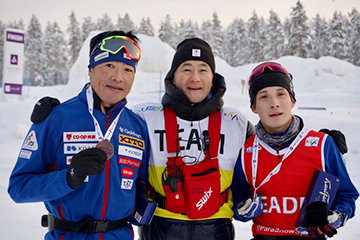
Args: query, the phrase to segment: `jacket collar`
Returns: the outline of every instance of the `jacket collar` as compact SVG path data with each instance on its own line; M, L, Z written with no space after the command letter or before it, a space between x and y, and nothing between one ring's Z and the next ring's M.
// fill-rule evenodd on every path
M165 93L162 99L162 103L164 106L168 106L173 109L177 116L185 120L194 121L203 119L209 116L213 112L223 106L223 100L222 98L226 90L226 86L224 78L219 73L215 73L213 81L213 86L211 90L212 94L211 98L205 100L198 104L192 104L183 92L172 83L172 77L169 73L165 79Z

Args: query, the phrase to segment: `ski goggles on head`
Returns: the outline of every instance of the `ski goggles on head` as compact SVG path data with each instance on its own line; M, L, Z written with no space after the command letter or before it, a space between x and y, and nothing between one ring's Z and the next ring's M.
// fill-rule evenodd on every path
M290 80L292 80L292 75L282 66L278 63L272 62L265 62L267 63L263 63L254 68L249 78L249 80L248 82L250 83L257 77L265 72L265 71L280 72L284 74L289 77Z
M128 37L124 36L109 36L111 37L104 38L93 50L90 55L91 56L99 47L101 51L105 51L114 54L116 54L123 49L125 49L127 57L131 59L133 59L139 61L141 56L141 50L137 43L135 41Z

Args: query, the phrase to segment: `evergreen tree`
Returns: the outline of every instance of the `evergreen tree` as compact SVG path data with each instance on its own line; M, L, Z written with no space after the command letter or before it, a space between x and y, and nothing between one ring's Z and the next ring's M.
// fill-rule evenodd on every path
M317 59L327 54L327 48L329 41L328 28L326 20L321 18L319 14L317 14L312 23L312 40L313 52L312 56Z
M70 17L69 15L70 24L69 24L67 29L67 33L69 37L68 45L69 47L69 54L70 58L68 63L70 67L71 66L72 66L78 57L81 48L83 43L80 32L79 24L76 19L76 17L73 11L72 11Z
M145 20L143 17L142 20L140 23L140 26L137 32L138 33L143 34L149 36L154 36L154 29L151 23L151 21L149 17Z
M61 84L65 84L67 81L68 68L67 67L67 57L66 41L65 37L63 33L56 22L52 24L48 23L45 29L43 41L44 53L44 59L47 59L43 63L44 75L43 73L44 79L43 85L49 86Z
M0 86L2 86L3 72L3 66L4 50L4 38L5 26L0 19L0 81L1 79L0 84Z
M200 28L198 33L199 37L200 38L207 42L210 42L211 37L212 33L212 25L210 20L206 20L208 21L203 22Z
M210 40L209 43L212 48L212 49L214 56L217 56L221 58L223 57L222 52L223 52L221 48L223 47L223 31L220 20L219 21L218 16L216 12L213 13L212 26L212 32L210 36Z
M329 25L329 32L331 40L329 46L329 55L339 59L346 59L347 57L347 53L346 32L346 27L344 19L342 15L336 11L335 10L333 17L330 22Z
M120 29L126 32L131 31L134 33L136 33L136 28L134 22L133 22L128 14L129 13L126 13L123 20L123 27Z
M43 77L41 76L42 70L42 62L43 58L42 53L43 47L42 36L42 29L40 23L38 19L34 14L32 17L26 31L25 36L24 53L25 57L24 66L25 71L24 72L24 78L28 80L31 86L35 86L39 84L35 80Z
M185 20L181 20L179 28L179 34L181 39L192 38L196 37L196 32L197 34L198 30L197 24L192 24L194 23L190 20L189 20L186 22L183 21Z
M230 65L234 67L242 65L247 63L248 55L248 49L247 36L245 24L242 19L235 19L228 27L225 31L224 42L224 60Z
M298 1L292 11L290 15L292 16L290 22L289 34L287 50L288 54L298 56L304 58L311 56L311 41L310 32L309 28L307 24L307 19L306 13L302 4L300 1Z
M174 28L171 22L171 18L170 15L167 14L165 18L165 21L161 21L159 31L159 36L158 36L162 42L169 44L171 47L175 49L179 41L179 37Z
M87 38L88 37L90 32L94 30L98 30L96 28L96 24L93 22L91 17L87 17L83 19L83 22L81 26L81 41L84 42Z
M349 15L350 19L350 20L352 24L351 35L349 51L349 62L357 66L360 66L360 15L356 9L355 7Z
M25 29L24 24L22 19L18 20L20 21L10 21L7 25L8 28L19 29L19 30L23 30Z
M248 23L248 31L247 29L248 35L248 40L249 54L250 52L249 58L249 62L251 63L260 62L263 58L262 53L261 36L259 19L255 11L253 11L253 14Z
M270 12L270 16L269 18L267 27L264 32L265 32L265 38L266 43L264 46L264 59L266 60L277 59L283 55L285 46L285 36L283 27L280 19L277 13L275 13L272 9Z
M110 31L115 29L115 28L110 17L105 13L101 19L98 19L97 28L98 30L105 31Z

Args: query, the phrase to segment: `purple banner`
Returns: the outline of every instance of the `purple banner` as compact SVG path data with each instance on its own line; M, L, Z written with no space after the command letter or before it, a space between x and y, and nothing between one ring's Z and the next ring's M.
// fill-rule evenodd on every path
M7 94L16 94L21 95L22 91L22 85L20 84L13 84L5 83L4 86L4 92Z
M7 31L6 34L6 41L20 43L24 43L24 34L15 32Z

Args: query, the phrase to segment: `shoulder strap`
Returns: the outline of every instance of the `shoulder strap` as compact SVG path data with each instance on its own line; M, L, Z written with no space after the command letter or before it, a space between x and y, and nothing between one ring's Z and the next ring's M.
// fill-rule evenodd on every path
M182 158L177 156L176 162L173 160L180 151L180 147L178 139L178 128L176 114L170 107L164 106L165 130L166 140L167 146L168 158L167 167L174 167L175 164L178 166L183 163ZM216 158L218 154L219 145L220 141L221 119L220 111L217 110L210 114L209 119L208 132L211 143L208 150L204 151L207 158Z

